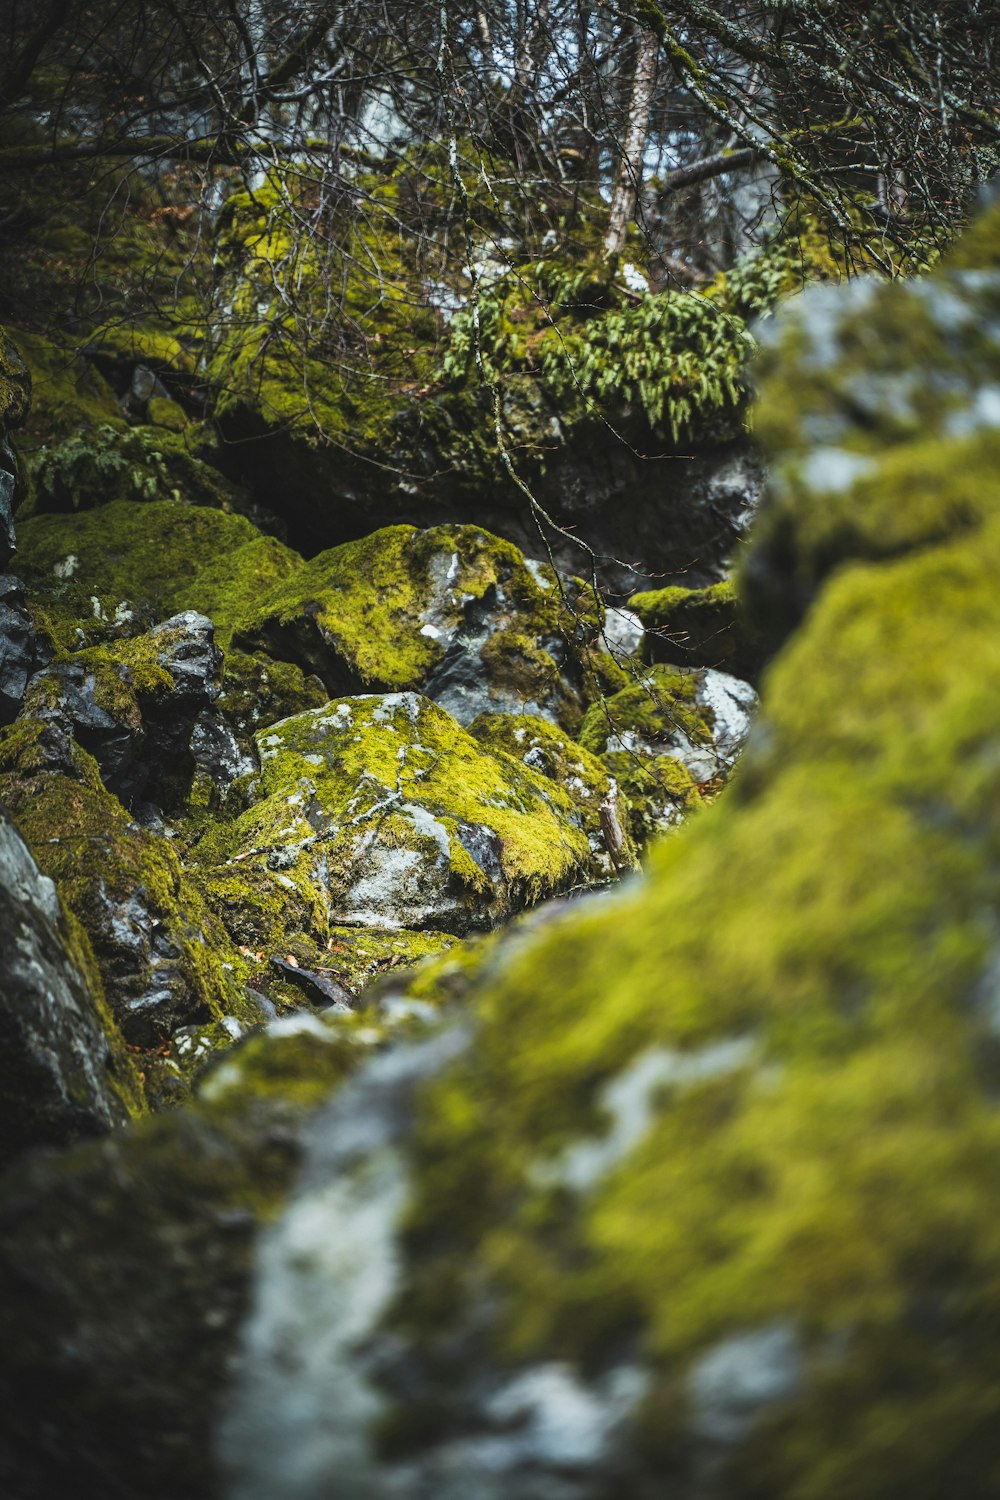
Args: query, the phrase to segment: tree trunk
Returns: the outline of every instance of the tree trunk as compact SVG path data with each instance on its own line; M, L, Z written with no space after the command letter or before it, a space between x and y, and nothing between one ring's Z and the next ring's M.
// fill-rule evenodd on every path
M619 255L624 244L628 223L634 211L641 182L643 157L657 66L658 40L652 33L642 30L637 37L636 56L628 113L617 174L613 190L609 223L603 244L605 255L610 259Z

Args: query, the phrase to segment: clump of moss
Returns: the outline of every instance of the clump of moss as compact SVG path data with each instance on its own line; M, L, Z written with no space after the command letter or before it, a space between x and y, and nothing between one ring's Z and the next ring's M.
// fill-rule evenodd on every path
M756 681L762 664L763 646L743 616L736 587L730 579L698 589L672 587L634 594L628 601L628 607L638 615L647 633L645 648L651 660L675 663L683 667L701 666L717 668L751 681Z
M328 700L328 694L317 677L305 674L295 663L275 660L262 653L249 654L230 647L225 654L223 686L218 705L239 735L248 739L259 729L277 721L320 706Z
M25 451L30 455L43 443L64 438L81 427L94 429L106 426L125 431L124 415L112 389L98 371L77 352L73 346L25 329L17 329L18 347L31 374L32 390L31 409L25 432Z
M263 588L296 571L302 560L273 538L264 537L243 517L207 507L188 505L176 500L155 500L141 506L119 500L73 516L34 516L23 524L18 565L32 603L37 602L52 618L74 623L87 640L135 632L135 616L160 619L184 609L195 609L211 617L224 646L235 622Z

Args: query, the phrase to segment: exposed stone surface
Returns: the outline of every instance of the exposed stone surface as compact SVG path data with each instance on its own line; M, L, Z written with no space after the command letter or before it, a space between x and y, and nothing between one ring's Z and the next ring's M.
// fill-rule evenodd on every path
M182 868L180 857L168 838L138 826L101 781L96 763L57 724L33 720L17 724L0 746L0 793L44 873L56 881L64 901L80 922L91 943L109 1005L128 1042L156 1046L179 1024L207 1020L240 1007L241 1001L225 933Z
M37 634L25 605L24 590L20 580L10 575L0 575L0 724L10 723L17 717L29 680L51 657L51 652Z
M12 823L0 808L0 952L2 956L0 1010L0 1161L5 1162L26 1146L59 1145L84 1137L103 1133L141 1110L141 1088L101 994L99 980L82 935L62 909L54 883L42 875Z

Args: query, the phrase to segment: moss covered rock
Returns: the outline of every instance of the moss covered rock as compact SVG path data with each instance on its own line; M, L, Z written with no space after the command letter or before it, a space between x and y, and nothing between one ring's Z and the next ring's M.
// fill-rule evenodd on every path
M71 740L61 724L25 718L6 731L0 745L0 794L44 874L54 880L67 907L80 922L91 943L109 1005L127 1041L140 1046L154 1046L166 1039L177 1026L245 1010L246 1003L235 975L239 961L169 839L139 827L101 781L96 762Z
M706 795L716 792L732 770L749 730L757 695L745 682L713 669L688 669L664 664L644 669L618 692L591 705L579 734L582 745L600 758L623 792L634 838L642 845L658 830L673 826Z
M995 333L1000 303L995 277L968 269L967 253L960 248L932 278L885 287L873 280L862 279L841 290L816 287L792 304L767 337L759 373L769 392L758 417L758 433L777 453L769 496L758 520L755 545L741 569L740 587L753 615L773 646L801 619L825 577L851 558L892 558L979 526L996 508L993 479L1000 456L1000 350ZM981 238L997 234L998 209L994 206L978 232Z
M256 602L237 630L236 643L244 649L261 649L319 675L332 695L373 690L420 689L465 725L483 711L533 712L573 728L580 722L584 671L579 649L598 633L600 609L578 584L567 590L550 568L527 564L517 547L475 527L437 527L423 531L400 525L320 554Z
M653 662L669 662L685 667L712 667L749 681L757 681L764 658L763 645L741 608L735 584L727 579L700 589L673 587L634 594L629 601L629 607L639 618L645 628L645 653Z
M43 876L6 814L0 809L0 919L3 978L0 1011L0 1159L4 1164L26 1146L63 1145L76 1139L104 1133L143 1111L141 1083L108 1008L86 936L62 905L53 882Z
M220 1492L212 1439L248 1294L255 1236L272 1217L301 1164L301 1137L308 1120L379 1039L370 1026L325 1026L313 1017L296 1017L277 1025L263 1050L252 1036L214 1073L212 1091L193 1108L170 1112L102 1145L29 1161L4 1179L2 1281L6 1332L0 1389L9 1418L0 1437L0 1476L10 1500L22 1500L67 1488L84 1495L133 1493L138 1479L149 1500L208 1500Z
M549 780L507 758L492 757L440 707L413 693L344 698L281 722L257 735L261 771L246 790L253 805L229 827L221 826L197 847L199 863L218 866L225 858L277 875L292 901L328 911L331 920L380 928L428 928L458 933L491 925L512 911L584 879L590 868L590 846L571 799Z
M56 661L34 676L20 712L25 721L58 725L96 759L104 784L132 811L149 803L152 816L183 808L190 799L192 782L199 769L223 787L245 768L237 746L220 744L218 732L212 739L213 709L220 692L223 656L215 644L212 622L189 610L173 617L141 636L85 650Z
M893 558L844 560L765 682L762 727L733 788L654 855L648 880L554 922L483 977L467 1039L419 1092L415 1123L385 1127L352 1156L349 1195L319 1171L323 1187L303 1187L270 1240L226 1431L228 1461L247 1500L268 1495L290 1450L308 1475L295 1493L312 1497L346 1464L358 1491L380 1496L675 1494L726 1500L991 1494L1000 1457L994 1413L1000 1370L993 1331L1000 1319L993 1186L1000 1131L996 1106L1000 804L1000 523L994 470L979 520L951 526L948 475L971 458L984 481L995 435L987 429L938 437L942 535ZM985 276L958 283L945 272L930 285L882 293L900 316L880 355L920 403L909 332L944 287L952 298L954 351L980 347ZM344 1329L344 1298L361 1287L348 1268L325 1277L320 1255L335 1222L341 1235L368 1228L370 1308ZM287 1318L307 1300L311 1316L298 1347L314 1348L317 1322L331 1331L323 1353L290 1373ZM764 419L786 420L792 392L783 380L764 394ZM826 490L799 490L804 553L813 509L826 515ZM927 453L917 429L876 464ZM847 295L842 316L851 328L858 304ZM871 437L859 414L857 444Z
M121 499L77 515L37 516L25 522L18 566L30 596L68 636L70 645L138 632L143 622L154 623L181 610L194 609L211 618L225 647L234 623L262 593L300 568L302 559L274 538L263 536L248 520L235 514L167 499L137 505Z

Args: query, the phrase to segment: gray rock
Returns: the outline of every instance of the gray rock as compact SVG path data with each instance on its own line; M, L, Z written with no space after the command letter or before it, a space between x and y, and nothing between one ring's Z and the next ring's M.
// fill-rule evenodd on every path
M115 1080L110 1034L112 1025L71 952L69 929L53 882L41 875L25 844L4 812L0 812L0 1161L33 1144L59 1144L101 1133L125 1121L128 1113Z
M19 580L9 575L0 575L0 724L12 722L16 718L29 681L50 657L51 653L36 633L25 603L23 586Z

